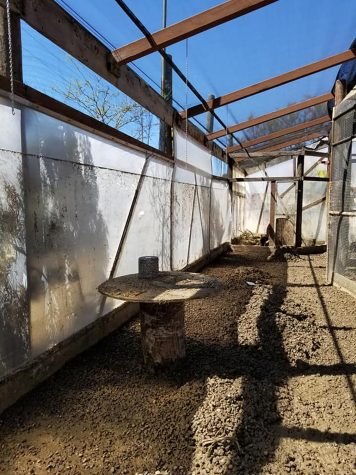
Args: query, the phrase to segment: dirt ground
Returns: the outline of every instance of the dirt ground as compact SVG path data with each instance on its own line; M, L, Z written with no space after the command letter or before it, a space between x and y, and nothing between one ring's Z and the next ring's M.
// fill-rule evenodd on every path
M356 300L340 290L325 285L325 256L302 257L278 262L266 262L268 248L236 246L234 252L221 258L203 272L223 279L225 288L218 296L186 304L187 359L179 369L159 375L147 374L142 366L138 321L131 322L76 359L2 415L0 419L0 472L7 474L167 474L171 475L240 474L355 474L356 438L355 397L356 357Z

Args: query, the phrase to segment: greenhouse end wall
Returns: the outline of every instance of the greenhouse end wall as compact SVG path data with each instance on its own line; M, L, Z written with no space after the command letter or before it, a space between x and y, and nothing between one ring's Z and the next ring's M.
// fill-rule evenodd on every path
M176 165L149 152L135 150L38 111L26 105L15 104L15 115L8 100L0 95L0 120L3 125L0 137L0 277L2 290L0 300L0 379L81 331L123 303L103 298L97 291L97 286L109 277L133 199L143 170L144 175L121 254L114 270L114 276L137 272L137 257L144 255L159 255L161 270L180 269L197 260L231 238L231 197L228 183L212 179L210 152L178 129L174 131Z
M305 181L303 187L302 245L324 244L327 239L327 209L326 204L327 182L317 182ZM271 191L271 186L270 182L255 181L257 182L245 182L245 187L243 231L247 231L256 234L266 234L270 219ZM294 182L277 182L276 218L286 218L292 225L295 234L297 199L297 188ZM276 164L272 161L263 168L248 175L250 178L277 177L295 177L295 158L293 157ZM310 177L326 176L327 170L327 161L306 153L304 157L304 169ZM319 148L319 152L327 152L327 148Z

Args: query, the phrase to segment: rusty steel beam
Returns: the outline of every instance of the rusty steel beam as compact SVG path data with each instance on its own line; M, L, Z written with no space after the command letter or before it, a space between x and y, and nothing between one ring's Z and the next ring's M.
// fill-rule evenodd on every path
M178 42L238 17L275 2L276 0L229 0L212 8L156 32L151 35L153 42L149 42L147 38L142 38L119 48L113 51L112 55L119 64L125 64L134 60Z
M331 93L327 93L295 104L290 105L286 107L275 111L240 123L229 127L227 129L223 129L206 135L208 141L214 140L229 134L232 133L267 122L274 119L279 118L292 113L317 105L321 104L326 102L334 97Z
M316 126L324 123L330 121L330 117L327 115L323 115L325 116L308 121L294 125L294 126L282 129L279 130L270 134L264 135L248 141L243 142L241 145L235 145L227 148L227 152L229 153L240 150L244 148L252 146L274 139L296 132Z
M215 109L220 107L279 86L310 75L351 60L355 58L356 51L350 50L346 50L346 51L296 69L280 75L241 89L207 102L209 109L200 104L192 107L180 112L180 114L183 119L195 116L210 110Z
M282 143L271 146L262 147L260 150L267 151L272 151L279 150L286 147L306 142L320 137L324 135L320 132L314 132L307 135L301 136L298 137Z

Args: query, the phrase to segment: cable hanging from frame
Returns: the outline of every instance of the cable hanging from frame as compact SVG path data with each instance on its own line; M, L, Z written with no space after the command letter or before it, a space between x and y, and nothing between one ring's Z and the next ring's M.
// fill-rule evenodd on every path
M15 111L14 88L14 82L13 59L13 51L12 42L11 21L10 4L10 0L6 0L6 10L7 22L8 44L8 56L9 62L10 84L10 93L11 103L12 115L15 115Z

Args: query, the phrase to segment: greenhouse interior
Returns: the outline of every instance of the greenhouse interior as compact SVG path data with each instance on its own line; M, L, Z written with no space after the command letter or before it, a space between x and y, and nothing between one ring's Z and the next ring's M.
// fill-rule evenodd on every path
M173 0L0 0L0 474L234 475L283 474L309 475L356 474L356 6L351 0L207 0L188 2Z

